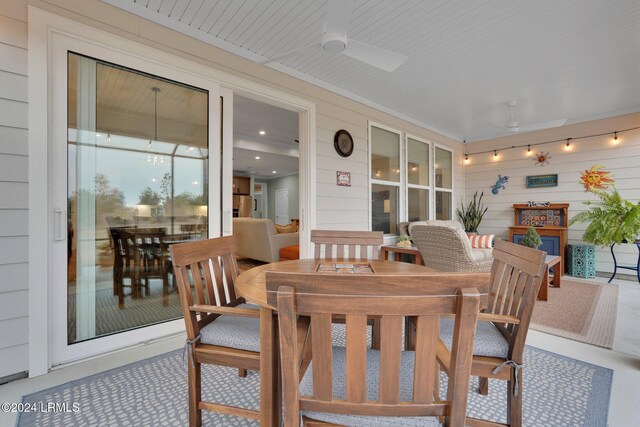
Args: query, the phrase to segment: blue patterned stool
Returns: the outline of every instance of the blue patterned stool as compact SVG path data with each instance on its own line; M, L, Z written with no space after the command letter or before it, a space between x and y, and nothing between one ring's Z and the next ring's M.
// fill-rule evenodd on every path
M585 244L568 244L568 257L567 261L568 267L568 274L576 277L589 278L593 278L596 276L595 265L595 249L593 245Z

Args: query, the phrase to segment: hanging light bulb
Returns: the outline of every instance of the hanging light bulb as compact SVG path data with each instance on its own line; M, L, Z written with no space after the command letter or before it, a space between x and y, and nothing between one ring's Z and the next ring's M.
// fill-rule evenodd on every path
M106 141L109 145L111 142L111 136L109 130L108 132L108 135L107 136Z
M468 163L469 161L468 153L467 155L465 152L465 163Z
M494 160L497 160L498 158L498 154L497 150L494 150Z
M617 131L614 131L614 137L612 141L613 146L614 145L617 145L619 142L617 135Z
M527 145L527 155L530 155L531 154L531 150L530 145Z
M567 141L565 146L565 150L571 150L571 146L570 142L572 138L567 138Z

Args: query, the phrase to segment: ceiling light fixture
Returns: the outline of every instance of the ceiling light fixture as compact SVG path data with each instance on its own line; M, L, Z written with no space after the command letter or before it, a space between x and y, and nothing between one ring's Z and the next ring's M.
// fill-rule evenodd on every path
M256 161L257 160L260 160L261 157L259 156L255 156Z
M278 172L274 170L273 169L272 174L276 174Z
M263 130L260 130L259 133L260 135L264 135L267 133Z

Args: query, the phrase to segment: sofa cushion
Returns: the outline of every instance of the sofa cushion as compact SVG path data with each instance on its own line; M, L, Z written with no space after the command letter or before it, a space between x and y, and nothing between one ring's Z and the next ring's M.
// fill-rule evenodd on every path
M297 229L296 225L292 222L292 223L285 225L280 225L276 224L274 225L277 233L292 233L297 231Z
M458 221L452 220L427 220L425 221L419 221L413 222L408 225L408 234L411 235L411 230L414 226L419 225L425 225L444 226L464 230L462 225Z
M492 259L492 253L493 249L484 249L472 248L472 254L475 260L478 261L488 260Z
M493 247L493 241L495 237L495 234L486 235L472 234L468 234L471 244L472 248L488 249Z

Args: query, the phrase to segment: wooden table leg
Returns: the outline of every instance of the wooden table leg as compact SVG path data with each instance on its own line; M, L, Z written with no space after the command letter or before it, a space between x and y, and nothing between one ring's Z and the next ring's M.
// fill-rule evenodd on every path
M424 263L420 252L418 251L415 256L415 264L420 265L424 265Z
M260 312L260 425L263 426L275 427L280 425L281 400L280 396L279 377L278 327L277 320L274 313L270 308L261 307Z
M541 300L547 301L548 297L549 275L549 266L547 265L545 269L544 277L540 286L539 292L537 297L540 301Z
M385 261L389 259L389 251L385 250L387 249L382 249L383 253L383 260L385 260ZM394 261L395 259L395 253L394 255Z

